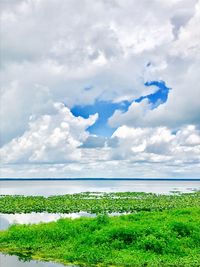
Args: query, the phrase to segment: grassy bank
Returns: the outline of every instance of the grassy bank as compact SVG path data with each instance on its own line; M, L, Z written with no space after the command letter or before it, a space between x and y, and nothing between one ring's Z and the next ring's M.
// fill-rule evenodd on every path
M50 260L66 264L73 263L82 266L168 266L186 266L190 267L195 266L200 266L200 209L196 207L191 208L176 209L161 211L145 211L129 215L122 215L118 217L109 217L106 215L100 215L95 218L82 218L73 220L69 219L60 219L59 221L50 223L42 223L38 225L13 225L8 230L0 232L0 251L8 253L12 253L36 259Z
M105 194L83 193L70 195L58 196L51 196L46 198L41 196L0 196L0 213L23 213L38 212L61 213L67 213L83 211L91 213L131 212L138 211L156 211L167 210L176 208L191 207L200 207L200 192L184 194L161 195L142 193L134 193L129 192L125 193L115 193Z

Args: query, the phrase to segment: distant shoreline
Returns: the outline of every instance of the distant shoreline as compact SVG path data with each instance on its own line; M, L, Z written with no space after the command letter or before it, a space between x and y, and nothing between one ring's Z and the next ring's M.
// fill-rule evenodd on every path
M192 181L200 181L200 178L0 178L0 182L3 181Z

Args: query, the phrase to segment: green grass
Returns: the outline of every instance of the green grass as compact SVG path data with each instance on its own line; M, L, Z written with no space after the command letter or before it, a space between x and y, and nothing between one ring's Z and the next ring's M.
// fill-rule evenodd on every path
M137 213L128 215L122 215L118 217L109 217L106 215L100 215L95 218L61 219L57 222L45 223L41 223L37 225L13 225L8 230L0 232L0 251L2 252L20 255L20 257L37 259L49 261L50 260L66 264L71 263L81 266L150 266L154 267L159 266L186 266L191 267L200 266L200 207L188 207L186 208L174 208L169 210L157 211L141 211Z
M56 196L51 196L47 198L40 196L0 196L0 213L23 213L38 212L59 213L69 213L83 211L91 213L106 213L117 212L124 213L122 212L155 211L167 210L176 208L191 207L200 207L200 192L185 194L159 195L148 193L134 193L128 192L126 193L121 193L99 194L83 193L70 195Z

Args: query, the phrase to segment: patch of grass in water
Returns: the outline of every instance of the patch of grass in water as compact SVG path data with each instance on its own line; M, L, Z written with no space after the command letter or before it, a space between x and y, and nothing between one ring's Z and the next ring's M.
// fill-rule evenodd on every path
M0 212L9 214L16 213L44 212L53 213L70 213L83 211L85 212L98 214L115 212L120 213L128 213L136 211L156 211L167 210L175 208L194 207L198 207L200 204L200 191L193 193L184 193L186 194L177 193L166 195L158 195L150 193L123 192L119 193L106 193L95 195L88 192L79 194L58 196L51 196L46 198L41 196L0 196Z

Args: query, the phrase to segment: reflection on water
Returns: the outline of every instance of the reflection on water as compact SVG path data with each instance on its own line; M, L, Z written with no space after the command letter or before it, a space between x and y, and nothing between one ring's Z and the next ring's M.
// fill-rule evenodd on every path
M54 195L59 195L76 193L85 192L125 192L129 191L134 192L148 192L164 194L168 193L173 190L184 192L190 192L194 190L200 190L200 181L136 181L121 181L123 180L117 181L118 180L110 181L111 180L105 181L92 181L0 181L0 194L7 194L11 195L15 194L22 195L41 195L45 196Z
M27 261L25 262L21 260L16 256L11 256L0 254L0 266L3 267L63 267L64 265L48 262L31 261ZM73 265L69 265L67 266L73 267Z
M40 213L36 213L32 212L34 213L20 214L0 214L0 230L4 230L8 228L11 225L15 223L16 224L36 224L42 222L46 223L47 222L57 221L58 220L62 218L69 218L73 219L83 217L96 217L96 214L93 214L85 212L72 213L66 214L56 213L52 213L52 214L44 212ZM127 214L129 213L124 213L114 212L109 214L111 216L118 216L123 214Z
M9 225L16 223L17 224L32 224L36 223L45 222L57 221L58 219L65 218L71 218L73 219L81 217L94 217L97 215L85 212L71 213L67 214L57 213L50 213L44 212L40 213L36 213L32 212L34 213L18 214L0 214L0 230L8 229Z

